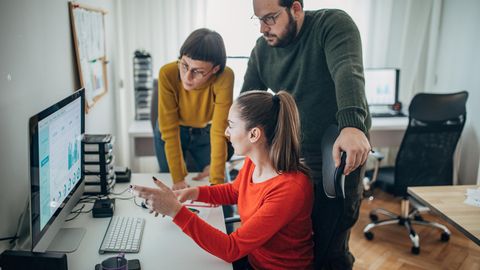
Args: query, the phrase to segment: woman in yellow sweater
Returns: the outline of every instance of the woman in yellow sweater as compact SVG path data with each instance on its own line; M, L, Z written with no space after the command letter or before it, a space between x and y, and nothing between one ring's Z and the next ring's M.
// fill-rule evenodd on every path
M171 173L174 184L173 189L180 189L188 187L184 179L188 173L184 157L189 151L196 164L196 171L202 171L209 167L210 183L217 184L224 182L225 164L227 157L227 141L224 135L224 131L227 125L227 118L229 109L232 103L234 75L232 70L226 66L226 54L223 39L217 32L203 28L191 33L185 41L180 50L180 55L178 60L165 65L160 69L158 81L158 128L155 132L155 148L161 171Z

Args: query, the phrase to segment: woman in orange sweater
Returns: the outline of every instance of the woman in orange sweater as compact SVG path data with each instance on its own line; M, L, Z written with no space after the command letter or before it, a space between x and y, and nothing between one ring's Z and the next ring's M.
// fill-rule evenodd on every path
M188 174L184 156L188 153L192 156L197 171L204 171L203 175L210 175L210 183L215 184L224 183L225 164L227 157L227 142L223 134L227 124L227 114L232 103L234 75L232 70L226 66L226 54L223 39L217 32L203 28L191 33L185 41L180 50L179 60L164 65L159 71L158 86L158 128L154 131L156 153L161 172L170 172L174 183L173 190L187 187L184 177Z
M173 192L159 180L153 180L159 188L151 188L136 186L132 187L136 194L145 199L152 212L173 217L173 221L202 248L214 255L228 262L234 262L234 269L313 269L313 248L311 214L313 199L312 185L306 174L308 170L300 162L300 146L299 141L300 121L294 98L282 90L276 96L264 91L249 91L240 96L230 109L228 117L228 126L225 133L233 145L236 154L246 156L245 163L234 182L221 185L189 188ZM181 204L187 200L192 200L216 204L238 204L238 209L242 222L241 227L229 235L215 229Z

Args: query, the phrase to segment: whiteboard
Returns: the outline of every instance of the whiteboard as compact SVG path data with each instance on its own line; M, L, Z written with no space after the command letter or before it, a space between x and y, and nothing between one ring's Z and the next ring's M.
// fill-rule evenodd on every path
M107 13L100 9L90 7L73 2L69 2L69 6L72 29L78 69L81 87L85 87L85 95L87 111L104 95L107 93L108 85L106 73L106 66L107 62L106 55L104 15Z

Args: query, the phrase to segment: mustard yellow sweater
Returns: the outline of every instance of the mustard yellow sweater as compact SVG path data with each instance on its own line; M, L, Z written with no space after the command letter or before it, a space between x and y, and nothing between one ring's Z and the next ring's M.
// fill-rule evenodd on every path
M211 77L205 84L198 89L188 91L183 88L176 61L165 65L160 69L158 82L158 104L159 128L162 135L162 139L165 143L165 151L169 168L174 183L184 180L188 172L187 171L182 152L179 129L180 125L198 128L202 128L211 122L210 136L211 148L210 181L213 184L224 183L224 178L225 164L227 153L226 139L224 134L227 124L228 111L232 103L234 75L232 70L226 66L222 73Z

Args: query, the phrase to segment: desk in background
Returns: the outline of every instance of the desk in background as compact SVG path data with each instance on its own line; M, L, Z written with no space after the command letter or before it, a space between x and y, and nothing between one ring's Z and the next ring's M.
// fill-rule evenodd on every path
M370 132L371 142L373 147L398 147L402 139L408 124L408 117L387 117L383 118L372 118L372 127ZM150 121L134 121L129 128L130 150L132 157L130 166L131 166L133 172L139 172L139 157L150 156L155 156L154 152L153 133Z
M443 218L464 234L478 245L480 245L480 208L462 203L466 197L465 195L468 188L479 188L480 186L459 185L455 186L443 186L421 187L408 187L408 193L416 199L421 202Z
M140 163L142 157L155 157L155 151L153 135L153 131L149 120L142 120L140 121L133 121L128 130L129 136L130 162L129 166L133 172L141 172L141 167Z
M173 223L169 217L156 217L146 209L136 206L132 200L123 200L115 199L115 216L122 216L143 217L146 221L139 253L126 253L126 259L139 259L142 269L205 269L232 270L231 265L201 249L191 238L184 234L178 226ZM82 227L87 230L76 252L67 255L69 269L93 269L96 264L109 257L116 255L115 253L99 254L98 251L110 220L109 218L93 218L91 213L79 215L75 220L66 223L66 227ZM207 208L208 213L207 222L225 233L225 225L221 206L216 208ZM154 186L151 174L132 174L132 183L147 186ZM171 178L169 174L155 174L158 179L171 186ZM187 180L191 186L206 185L208 181L190 181L192 176L188 176ZM125 191L129 184L116 184L114 193ZM120 197L130 197L131 193L125 192ZM142 201L137 199L138 204ZM90 203L87 207L91 207Z
M372 117L372 126L370 132L370 140L373 147L399 147L402 140L408 125L408 117Z

